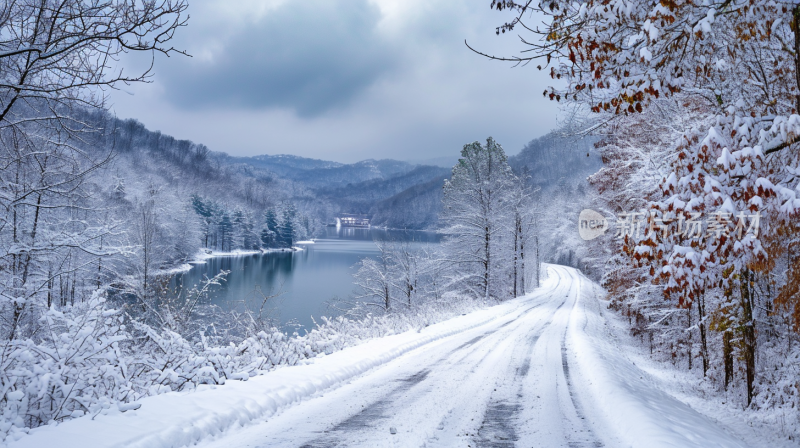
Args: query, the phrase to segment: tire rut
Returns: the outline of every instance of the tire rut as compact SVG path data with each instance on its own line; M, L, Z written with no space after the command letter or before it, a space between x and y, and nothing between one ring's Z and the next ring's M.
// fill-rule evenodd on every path
M498 398L490 400L485 411L481 425L477 433L477 437L473 441L477 447L498 448L505 448L514 447L518 437L516 429L518 425L517 418L523 408L522 382L529 372L533 354L533 349L543 333L552 323L555 316L566 302L566 297L547 322L527 338L525 345L527 354L522 364L516 368L514 381L521 383L514 398Z
M592 447L599 448L605 445L599 440L594 432L585 420L585 415L581 404L576 400L575 395L576 395L574 386L570 376L570 371L567 353L566 342L566 334L567 328L562 336L560 345L561 347L561 359L562 369L567 386L568 392L572 406L583 428L580 432L586 435L588 439L582 440L568 440L567 443L570 448L579 448ZM579 278L572 283L577 286L578 294L580 293L580 287Z
M366 406L355 414L342 421L325 431L325 435L305 443L300 448L322 448L347 446L346 440L338 435L376 427L378 423L391 417L387 411L399 396L421 383L427 378L432 370L426 368L410 376L393 381L401 384L393 388L380 399ZM540 307L547 302L539 302L522 311L517 317L510 320L489 331L483 333L460 345L447 354L432 362L431 367L439 366L446 360L460 354L502 329L516 322L519 318ZM510 422L513 416L518 414L521 407L519 399L512 403L491 403L492 408L491 413L499 417L493 420L500 422ZM530 350L518 374L527 375L530 368L532 352ZM555 312L548 322L535 334L531 337L527 346L532 347L546 327L552 322ZM476 352L480 347L476 347L454 361L459 364ZM498 433L513 431L513 427L505 428L505 423L499 423L497 429ZM488 351L474 365L481 365L492 352ZM514 446L512 441L512 445L491 445L494 446ZM516 435L512 434L511 438L516 439Z
M326 435L303 444L300 448L316 448L344 446L344 442L336 434L361 430L376 426L377 422L390 418L386 411L398 396L424 381L430 373L431 369L424 369L412 375L395 381L403 383L392 389L379 400L368 405L358 412L325 431ZM482 340L514 322L514 320L510 320L490 331L486 332L462 344L447 354L432 362L431 366L438 366L447 359L462 353L464 349L473 346ZM459 363L473 354L477 349L476 347L454 362ZM524 315L542 304L537 304L523 311L520 315ZM488 352L474 364L480 365L491 352Z
M329 430L324 431L327 433L346 432L356 431L370 427L374 422L389 417L385 414L385 410L393 400L387 397L393 397L409 390L424 381L430 373L430 369L424 369L414 374L394 381L402 384L395 387L381 399L367 406L362 410L339 423ZM339 446L341 442L337 441L336 435L329 435L311 441L301 445L301 448L325 448Z

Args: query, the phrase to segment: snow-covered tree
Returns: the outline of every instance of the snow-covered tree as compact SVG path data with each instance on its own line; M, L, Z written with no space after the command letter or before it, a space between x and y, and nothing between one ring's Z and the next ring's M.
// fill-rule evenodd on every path
M798 145L800 128L800 3L766 0L639 2L589 1L492 2L493 8L514 10L514 17L498 28L498 33L514 30L538 35L523 40L532 47L525 57L504 59L521 62L540 59L558 85L543 92L551 100L577 102L599 115L593 130L617 127L621 137L613 140L635 144L608 151L608 161L619 164L615 177L606 176L602 187L627 197L628 212L641 212L646 233L640 237L626 237L622 249L630 259L628 273L614 276L625 283L647 278L661 287L665 298L683 309L697 309L705 372L707 328L720 331L727 386L735 350L743 363L747 404L751 403L756 392L757 351L759 322L757 301L761 290L774 291L773 278L781 279L776 303L784 312L795 312L799 299L782 271L775 271L795 235L792 222L800 208L797 192ZM664 121L676 125L647 135L653 139L645 142L629 117L642 114L645 129L653 129L649 122L661 118L665 107L679 118L666 117ZM525 25L532 11L547 19L541 27ZM694 226L701 215L707 224L697 236L687 230L687 222ZM635 164L650 164L650 175L645 177ZM756 219L759 223L758 233L751 226ZM767 299L771 307L774 296L772 291ZM644 186L637 195L636 184ZM772 319L768 312L761 319Z
M540 211L534 201L534 193L530 187L527 179L523 176L515 176L512 186L509 191L510 213L510 240L513 246L512 254L513 258L511 266L512 288L512 296L517 297L525 294L531 289L539 286L539 276L540 264L538 224Z
M264 218L264 226L260 235L261 242L263 246L269 248L273 247L277 244L278 224L276 212L273 208L269 208L265 213Z
M218 213L219 213L218 208L212 201L205 199L196 194L192 195L192 203L195 211L202 221L203 225L203 235L204 247L215 247L215 225Z
M292 247L297 238L299 230L297 223L297 210L293 204L288 204L283 211L283 215L278 228L278 236L280 247L284 247L287 248Z
M419 284L419 255L412 249L407 241L391 243L390 249L393 254L393 263L395 280L395 284L401 293L406 305L410 308L413 306L413 302L418 292Z
M505 256L512 247L506 247L501 243L503 234L508 227L512 204L509 194L514 184L514 177L502 147L490 137L485 145L475 142L464 146L459 163L453 168L452 177L445 182L442 214L441 218L447 238L444 243L449 260L463 277L463 285L466 290L478 297L499 299L508 297L510 293L507 281L509 258Z
M376 307L387 313L393 308L393 303L397 300L394 279L394 263L393 254L388 243L384 241L375 241L378 249L378 254L376 258L368 257L364 258L356 265L357 271L354 275L354 283L358 290L355 299L360 303L370 307Z

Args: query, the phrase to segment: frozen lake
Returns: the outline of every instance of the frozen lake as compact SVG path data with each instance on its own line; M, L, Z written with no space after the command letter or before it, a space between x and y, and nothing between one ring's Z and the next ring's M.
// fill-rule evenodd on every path
M315 244L302 245L303 251L291 252L272 252L264 254L213 258L194 266L190 271L175 276L170 283L171 288L181 285L191 286L201 281L205 276L212 277L222 270L230 270L226 282L212 290L209 300L225 309L247 307L256 311L261 305L264 295L269 296L281 292L281 296L268 300L265 313L278 320L285 329L290 331L293 327L313 329L313 317L328 316L336 314L328 305L333 297L348 298L354 290L352 282L353 267L361 258L377 255L377 249L374 241L382 239L412 241L414 246L439 243L439 236L429 232L385 230L343 227L339 228L328 227L323 238L317 238Z

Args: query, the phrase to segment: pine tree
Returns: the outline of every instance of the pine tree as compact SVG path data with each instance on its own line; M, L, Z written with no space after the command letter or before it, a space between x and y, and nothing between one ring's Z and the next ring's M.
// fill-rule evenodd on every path
M287 208L284 210L282 220L278 232L280 247L289 248L293 246L295 240L296 226L295 219L296 221L297 211L293 204L289 204Z
M213 211L209 206L200 196L195 194L191 198L193 207L198 216L200 216L203 224L204 242L204 247L209 247L209 240L210 240L213 218Z
M219 233L220 237L219 241L221 245L221 251L232 250L233 232L233 223L229 214L226 211L222 216L219 225Z
M451 179L445 181L442 219L446 227L445 232L448 236L445 245L468 292L487 299L491 297L498 298L510 296L510 290L503 280L508 271L503 269L508 262L503 246L499 244L503 230L507 228L509 209L508 193L511 189L514 177L503 149L490 136L484 146L477 141L464 146L459 163L454 167Z
M273 208L269 208L265 213L264 218L264 227L261 233L261 241L264 247L271 248L276 246L278 242L277 240L278 232L278 225L277 214Z
M233 248L246 248L247 230L247 220L245 214L241 209L237 208L233 213L231 218L232 226L232 234L231 239Z

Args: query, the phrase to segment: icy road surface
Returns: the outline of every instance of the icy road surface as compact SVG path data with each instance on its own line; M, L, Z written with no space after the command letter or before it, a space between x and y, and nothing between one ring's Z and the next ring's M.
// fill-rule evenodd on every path
M630 361L606 325L603 304L597 299L602 290L573 269L550 265L548 278L542 287L531 295L416 331L380 339L318 359L309 365L285 368L242 382L180 394L167 394L142 400L141 410L77 420L37 430L11 447L174 447L191 444L206 448L362 447L745 447L722 426L655 387L646 374Z

